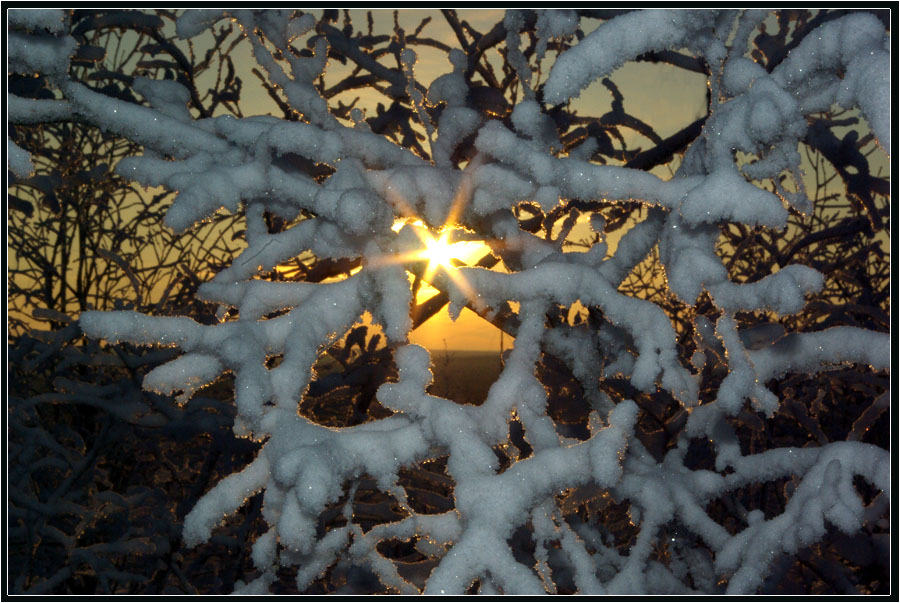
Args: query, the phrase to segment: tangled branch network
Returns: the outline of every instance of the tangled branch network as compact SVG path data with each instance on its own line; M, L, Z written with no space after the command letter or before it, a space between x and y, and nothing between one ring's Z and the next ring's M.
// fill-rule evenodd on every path
M732 283L715 247L721 222L783 228L790 209L810 209L799 174L798 142L807 131L806 116L837 106L860 109L881 146L890 154L889 40L879 19L858 13L828 21L794 47L771 73L745 56L748 35L765 17L753 11L633 11L610 18L559 55L538 95L517 38L523 18L510 10L505 19L507 54L523 93L507 123L467 104L466 53L451 50L452 71L435 80L424 95L407 79L417 58L411 47L402 50L403 69L392 71L418 111L443 103L436 129L428 121L429 160L372 131L357 112L354 124L335 117L315 83L326 68L330 37L322 35L305 56L291 51L291 41L317 33L313 15L189 10L178 22L178 35L191 39L224 18L241 25L258 63L304 121L289 121L269 116L191 118L186 92L172 81L136 80L134 87L150 104L141 106L103 95L66 75L73 44L61 11L12 11L8 41L10 70L49 76L62 94L58 100L9 99L9 120L18 123L80 119L143 145L144 155L121 160L117 172L140 183L179 191L165 219L172 229L185 230L222 208L246 211L247 250L199 289L198 297L236 311L237 318L206 326L187 317L158 317L129 312L84 312L79 323L88 337L181 348L183 355L145 375L144 387L184 398L228 371L234 375L235 433L262 443L256 460L209 490L184 519L183 539L192 546L205 542L225 518L259 494L268 528L252 546L257 579L239 585L239 593L267 593L280 568L293 567L301 591L337 561L368 567L387 588L403 593L421 592L377 547L385 539L409 540L435 564L421 590L428 594L457 594L470 590L516 594L553 592L562 567L581 594L711 591L752 594L763 582L777 557L819 542L830 525L852 534L877 510L865 505L854 484L860 478L890 499L889 451L853 440L744 455L731 419L745 409L772 417L781 403L764 383L788 372L813 374L847 362L890 369L889 335L848 326L790 334L763 346L747 346L734 316L740 312L798 313L824 280L809 266L789 265L752 283ZM688 50L712 69L710 114L672 179L563 154L545 106L567 103L592 83L643 53ZM515 305L514 346L481 405L464 405L427 393L432 379L429 351L409 343L414 295L408 269L428 258L428 279L449 297L451 317L468 307L491 321ZM380 386L376 397L393 415L349 427L327 428L297 413L321 354L367 314L384 331L399 377ZM704 291L722 313L717 322L699 325L700 347L725 349L728 372L710 403L699 404L699 376L679 360L676 330L659 305L619 292L621 281L656 246L671 294L690 306ZM548 211L573 199L645 204L648 218L629 229L611 255L600 241L587 252L572 252L522 229L512 210L525 201ZM686 410L687 425L660 463L634 435L640 407L631 399L612 400L597 384L610 376L625 377L638 392L668 391ZM586 439L563 436L547 412L547 392L534 373L541 353L552 353L576 376L593 411ZM709 515L709 504L749 485L793 477L795 486L783 510L773 517L752 510L738 529L728 529ZM607 537L602 527L563 513L565 497L599 492L628 503L636 537L625 555ZM402 468L443 456L453 485L453 510L431 514L415 511L397 477ZM361 258L361 270L334 283L272 282L257 277L290 259L309 252L324 259ZM455 265L432 250L450 227L494 243L507 271ZM353 519L353 491L365 475L406 509L404 519L363 530ZM547 324L547 310L576 303L602 311L602 326ZM580 18L572 11L541 11L540 43L575 33ZM509 441L512 420L519 422L532 453L502 467L495 448ZM321 181L288 169L275 158L289 153L335 168ZM690 469L685 462L689 442L708 439L715 453L715 470ZM661 529L679 524L666 565L652 557ZM525 562L510 543L524 525L533 543L533 562ZM19 175L31 172L28 154L9 142L9 167ZM347 522L322 530L318 517L340 500ZM450 156L468 138L475 156L459 169ZM294 221L284 232L269 233L267 214ZM761 188L753 182L786 179L797 185ZM739 166L736 151L758 158Z

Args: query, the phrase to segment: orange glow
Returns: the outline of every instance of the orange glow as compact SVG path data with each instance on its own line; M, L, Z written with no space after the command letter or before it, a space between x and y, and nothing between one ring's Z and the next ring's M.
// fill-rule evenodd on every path
M421 248L411 253L403 254L397 257L395 261L403 262L424 260L428 262L425 272L422 277L424 281L430 283L435 274L442 269L453 279L452 270L458 264L471 264L490 250L482 241L451 241L451 236L455 229L451 227L443 227L439 236L433 236L422 221L418 220L412 222L400 219L394 223L392 230L397 232L406 225L411 226L422 244Z
M428 271L432 271L438 268L447 268L452 267L452 260L457 253L457 249L460 244L452 244L448 243L448 239L449 233L445 233L438 239L425 240L425 248L420 253L423 258L429 261Z
M430 284L437 273L441 271L457 285L471 302L475 311L480 312L484 309L471 287L455 268L454 261L465 263L461 258L475 254L483 254L486 247L482 241L467 241L449 242L453 229L444 229L441 235L435 239L425 228L417 228L416 232L424 246L414 254L414 259L427 260L428 264L422 276L423 281Z

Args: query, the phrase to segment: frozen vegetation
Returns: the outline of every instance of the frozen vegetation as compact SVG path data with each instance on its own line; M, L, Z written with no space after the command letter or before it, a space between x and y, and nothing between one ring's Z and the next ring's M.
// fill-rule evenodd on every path
M738 436L739 417L770 420L782 407L772 379L855 365L890 371L890 335L847 325L787 332L778 323L804 309L807 297L823 290L824 276L812 266L790 263L748 282L732 280L717 242L724 224L776 230L814 206L803 184L799 146L808 133L811 116L833 108L858 109L886 154L890 154L891 112L889 37L881 20L863 12L823 21L768 71L751 57L752 36L766 15L755 11L636 11L610 15L585 36L576 11L508 12L498 32L518 93L508 117L471 102L470 83L477 48L452 49L446 73L425 89L414 82L416 51L397 36L399 65L390 69L368 57L308 13L192 10L178 20L177 35L189 39L230 18L246 34L259 69L301 119L192 115L188 90L175 80L134 79L132 88L144 104L114 98L67 75L75 46L64 11L9 11L8 71L43 74L59 92L55 99L7 98L11 123L82 121L143 146L140 154L119 161L115 171L139 184L178 191L164 221L176 232L193 228L223 208L245 214L247 247L231 264L199 286L198 298L220 305L218 324L128 311L83 312L77 322L90 339L176 347L182 354L144 375L143 386L185 401L226 372L234 376L235 434L260 444L255 460L208 490L184 518L183 539L191 547L208 541L224 520L259 494L267 529L251 545L256 578L236 585L239 593L267 593L282 569L291 567L301 591L335 565L368 568L384 586L399 593L456 594L467 592L519 594L555 593L563 582L583 594L757 592L783 557L813 546L831 529L852 535L883 516L891 495L889 450L851 439L748 453ZM669 179L634 166L595 161L595 140L567 148L553 112L624 64L648 53L692 60L709 68L709 115ZM429 393L434 359L423 347L409 344L422 230L435 236L446 223L461 226L471 239L488 241L505 271L483 266L441 267L430 277L455 317L466 306L516 336L499 377L479 405L460 404ZM316 362L367 314L379 326L398 372L375 395L390 415L339 428L323 426L297 409L317 377ZM374 132L359 110L337 116L316 83L328 66L329 47L388 82L420 128L415 145ZM548 414L548 390L535 368L550 353L570 372L589 406L588 430L577 438ZM705 298L709 309L690 320L687 340L660 303L622 291L622 282L651 252L658 253L671 299L689 309ZM399 481L401 469L442 458L453 484L453 509L438 514L418 510ZM591 248L578 251L523 225L522 216L544 214L580 206L596 236ZM275 282L259 276L309 252L321 260L357 260L361 269L329 282ZM658 395L674 402L683 421L664 450L653 451L636 435L645 400ZM789 481L786 505L776 510L737 507L741 522L725 525L710 509L751 485ZM353 494L364 476L396 501L404 518L365 529L353 519ZM574 500L626 503L633 538L623 550L601 519L570 512ZM435 565L421 589L379 551L380 541L409 541ZM597 208L638 202L645 209L610 254L603 239L605 220ZM8 167L23 179L35 170L27 152L8 140ZM550 321L550 314L577 303L591 311L590 321ZM331 168L326 176L312 176L282 160L286 155ZM610 396L599 384L623 379L630 395ZM323 528L320 517L335 506L347 520ZM696 441L712 456L701 468L693 458ZM768 317L761 331L744 328L749 315ZM704 373L724 370L708 395ZM535 70L534 54L548 57L549 73ZM273 216L290 225L279 232L268 227ZM861 482L876 495L868 503L859 492ZM513 427L527 453L512 448Z

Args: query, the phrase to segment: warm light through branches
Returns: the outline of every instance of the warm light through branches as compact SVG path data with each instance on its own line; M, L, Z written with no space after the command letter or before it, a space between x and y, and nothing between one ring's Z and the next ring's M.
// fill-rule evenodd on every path
M428 271L433 271L439 268L447 268L452 266L452 260L466 243L460 243L452 244L448 242L449 233L445 233L436 239L432 238L425 241L425 248L420 253L421 257L429 261Z

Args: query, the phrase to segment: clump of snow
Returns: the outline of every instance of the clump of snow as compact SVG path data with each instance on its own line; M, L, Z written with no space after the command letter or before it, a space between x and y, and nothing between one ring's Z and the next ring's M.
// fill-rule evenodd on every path
M220 9L200 9L187 11L179 17L176 23L176 31L178 36L183 39L194 37L207 30L219 20L225 17L225 12Z
M199 388L215 380L223 371L223 367L216 357L211 355L193 353L195 354L186 354L175 360L154 369L144 377L143 384L144 389L165 394L171 393L182 388L185 392L177 399L183 404Z
M7 141L7 163L10 170L17 176L21 178L28 178L32 176L34 172L34 166L29 153L21 148L8 138Z
M68 15L61 9L30 9L12 8L7 11L7 24L13 28L26 29L35 32L45 31L57 35L65 35L68 31Z
M154 108L166 115L188 123L192 119L187 105L190 100L190 92L181 83L167 80L155 80L143 77L136 77L133 83L134 90L146 98Z
M640 10L621 15L603 23L577 45L563 53L555 63L545 86L544 99L547 103L558 104L576 96L593 81L607 75L627 61L649 51L684 46L703 28L710 26L715 16L715 11Z
M563 38L572 35L578 30L579 20L577 13L572 10L564 9L566 10L542 10L538 12L536 23L536 27L538 39L538 43L536 47L536 55L539 61L543 58L550 38Z
M59 37L28 35L19 31L7 31L8 65L10 70L20 74L29 75L36 73L42 73L54 76L63 76L68 68L68 61L74 52L77 45L76 41L70 37Z

